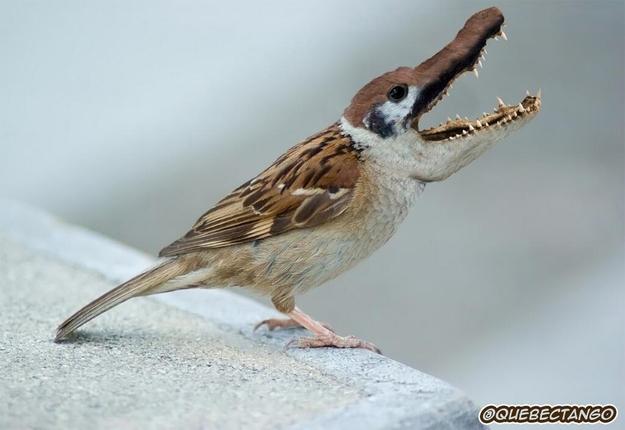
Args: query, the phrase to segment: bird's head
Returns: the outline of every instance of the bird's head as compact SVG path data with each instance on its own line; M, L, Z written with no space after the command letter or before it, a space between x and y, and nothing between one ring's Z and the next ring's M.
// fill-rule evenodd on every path
M424 130L419 129L419 119L437 104L447 93L455 79L465 72L471 71L477 75L478 66L482 66L487 40L491 38L506 37L502 29L504 18L500 10L493 7L478 12L469 18L454 40L434 55L416 67L402 67L373 79L356 94L342 119L342 127L369 158L389 165L423 181L435 181L444 179L474 160L495 142L532 119L540 109L540 94L533 96L528 95L517 105L506 105L500 100L493 112L473 120L458 118Z

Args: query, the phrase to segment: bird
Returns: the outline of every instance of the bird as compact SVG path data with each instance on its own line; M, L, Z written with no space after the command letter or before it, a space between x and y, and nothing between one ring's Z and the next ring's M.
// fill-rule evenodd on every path
M400 67L375 78L357 92L339 120L289 149L262 172L232 191L201 216L186 234L161 250L155 266L125 282L83 307L58 326L55 340L60 341L93 318L131 298L190 288L243 287L268 296L276 309L287 318L262 320L254 329L265 326L270 330L288 327L303 327L312 334L290 341L289 346L304 348L361 348L380 353L379 348L372 343L353 336L341 336L327 325L317 321L296 306L295 297L323 284L355 266L383 245L395 233L411 207L428 183L442 181L469 164L498 142L533 119L541 109L541 93L525 96L520 103L507 105L499 97L495 110L472 120L460 116L426 129L419 129L419 120L445 97L455 80L467 72L473 73L483 65L488 39L508 39L503 30L504 16L498 8L492 7L473 14L450 42L435 54L415 67Z

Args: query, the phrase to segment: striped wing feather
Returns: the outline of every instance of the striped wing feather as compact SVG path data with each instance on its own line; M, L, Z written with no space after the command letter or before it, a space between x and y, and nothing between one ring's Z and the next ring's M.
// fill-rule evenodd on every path
M348 137L342 134L336 124L290 149L267 169L255 178L239 187L223 199L214 207L199 218L191 230L183 237L163 249L159 256L171 256L259 240L295 229L315 226L339 216L348 206L359 177L358 157Z

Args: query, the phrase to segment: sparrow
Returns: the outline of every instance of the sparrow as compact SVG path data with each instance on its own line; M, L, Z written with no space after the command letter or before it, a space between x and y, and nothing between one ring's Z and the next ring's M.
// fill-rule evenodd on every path
M534 96L527 94L519 104L507 105L500 98L494 111L475 119L457 117L435 127L419 129L419 120L445 96L455 80L466 72L476 72L484 59L488 39L508 38L502 29L504 18L499 8L491 7L471 16L453 40L434 55L415 67L399 67L372 80L356 93L340 120L291 148L261 173L238 187L200 217L188 233L160 251L157 265L111 290L80 309L58 327L55 340L61 340L88 321L130 298L190 288L244 287L270 297L275 308L289 318L264 320L255 327L265 325L269 329L298 326L308 329L313 335L294 340L293 346L306 348L325 347L379 349L371 343L352 336L340 336L327 326L315 320L296 306L295 297L334 278L371 254L392 236L427 183L444 180L477 158L496 143L534 118L541 108L540 92Z

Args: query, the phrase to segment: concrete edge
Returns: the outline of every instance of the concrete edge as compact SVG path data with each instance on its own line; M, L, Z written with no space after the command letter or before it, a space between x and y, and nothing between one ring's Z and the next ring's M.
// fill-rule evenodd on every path
M286 354L331 376L344 383L357 386L365 392L365 399L340 410L335 410L300 425L294 425L293 429L306 428L335 429L352 428L483 428L478 419L478 409L465 394L445 382L386 357L362 350L306 350L288 349ZM0 199L0 229L9 239L69 264L88 269L114 282L121 282L154 264L155 259L141 252L88 229L66 223L43 211L18 202ZM283 332L277 335L263 335L252 332L253 323L279 314L275 311L254 301L225 290L190 290L154 296L156 300L200 316L217 324L223 329L235 331L248 338L282 350L292 333ZM50 327L51 338L55 327Z

